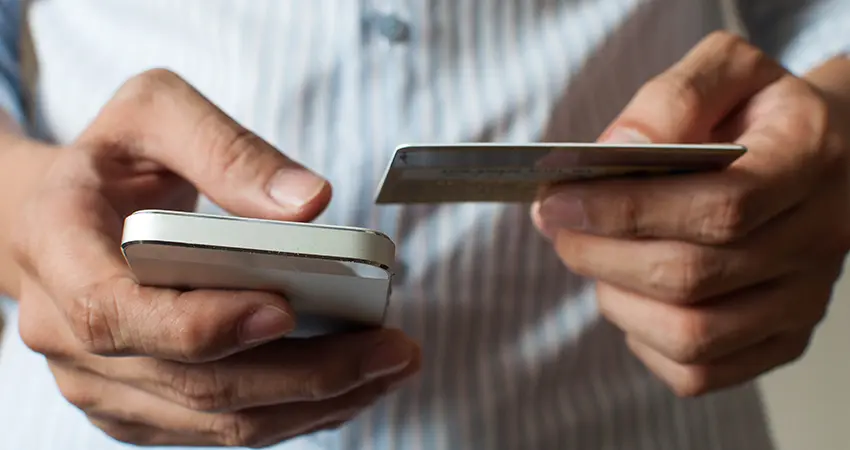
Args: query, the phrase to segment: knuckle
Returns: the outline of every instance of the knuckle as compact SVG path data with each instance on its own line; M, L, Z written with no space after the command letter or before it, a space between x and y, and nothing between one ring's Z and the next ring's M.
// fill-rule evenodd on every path
M676 303L687 303L698 299L705 290L707 281L712 277L712 271L706 262L706 258L701 250L688 246L683 245L673 250L672 255L650 261L648 269L648 280L650 285L665 300Z
M240 412L221 414L215 416L212 421L211 430L223 446L234 447L261 448L264 444L264 437L262 431L251 418L248 414Z
M784 72L779 64L774 61L770 56L739 34L726 30L716 30L708 35L702 42L702 49L706 53L728 55L727 63L735 64L738 68L746 73L759 78L764 74L770 77L778 76Z
M167 113L174 103L180 103L175 100L176 94L186 91L189 86L178 74L164 69L151 69L136 75L125 81L115 93L92 124L78 138L78 143L101 151L121 148L126 150L141 151L138 147L141 135L150 121Z
M203 369L177 363L174 368L169 370L167 384L175 393L180 403L191 410L205 412L212 412L232 409L235 404L236 396L232 385L226 382L212 366Z
M676 396L684 398L695 397L708 393L712 388L710 372L711 368L699 366L686 367L674 380L667 383Z
M259 176L262 169L264 169L263 164L256 164L257 153L255 149L260 145L260 138L248 130L242 127L225 124L220 116L216 113L211 113L199 123L197 130L198 139L203 139L205 144L201 148L210 148L207 170L227 176L239 175L241 177ZM253 171L246 174L246 170Z
M776 320L781 321L788 324L788 328L798 329L812 333L814 332L827 316L835 284L835 280L831 283L825 282L817 289L821 292L811 292L809 296L809 301L791 305L787 308L779 313Z
M73 296L70 300L67 312L68 321L72 332L86 352L101 355L109 355L121 353L122 348L117 337L114 317L117 313L117 300L115 291L104 284L86 288L79 295Z
M706 35L702 41L700 47L713 53L718 52L728 55L736 55L740 57L750 57L755 62L764 54L738 33L735 33L728 30L716 30Z
M60 376L55 376L57 387L64 398L72 405L84 411L94 408L99 404L99 400L95 392L94 386L83 382L70 375L64 374Z
M134 104L134 108L139 108L143 110L156 105L162 100L163 96L186 83L180 76L173 72L166 69L158 68L154 68L140 73L127 80L119 89L114 98L121 101L126 101Z
M708 192L700 199L696 199L693 210L697 213L690 216L694 218L698 239L709 244L727 244L738 240L747 234L748 214L747 210L751 195L747 189L737 188L732 188Z
M800 360L805 356L810 346L812 334L808 334L795 340L788 345L787 357L784 362L786 364L790 364Z
M686 114L694 114L694 116L685 118L695 119L696 112L701 110L706 100L705 95L707 88L699 77L674 70L666 81L668 90L674 100L680 102L681 107L677 110L686 112Z
M32 311L32 308L42 307L33 303L36 299L22 299L22 304L27 306L22 307L19 315L18 326L18 331L22 341L28 348L35 352L43 355L49 358L61 358L70 356L74 352L68 346L64 339L55 339L55 334L47 330L41 314Z
M599 287L597 287L597 301L599 313L604 317L616 324L619 324L618 317L618 307L620 303L617 296L611 295L604 295L600 293Z
M693 129L706 102L706 92L708 88L703 80L697 75L688 73L679 69L672 69L652 80L646 85L646 98L653 98L664 103L665 109L674 113L676 121L681 125L682 129Z
M177 313L173 319L173 324L170 328L170 335L174 338L177 350L184 361L197 362L203 361L216 350L215 345L216 338L211 332L211 326L196 315Z
M739 45L746 44L746 41L739 35L728 30L715 30L705 36L704 41L703 41L705 45L730 47Z
M23 342L28 348L37 353L47 356L51 351L51 347L50 342L42 332L39 326L34 322L36 321L28 320L22 313L19 319L19 334Z
M670 317L671 331L671 338L668 350L668 357L681 364L690 364L701 360L711 349L713 342L711 327L703 315L699 313L689 312Z
M151 444L153 437L147 431L139 427L116 420L112 420L96 419L89 416L88 420L105 434L115 440L127 444L138 446L145 446Z
M820 302L816 303L808 310L811 312L801 314L800 321L805 326L810 326L815 328L821 324L826 318L829 311L829 307L830 297L826 297ZM808 340L805 344L808 345Z

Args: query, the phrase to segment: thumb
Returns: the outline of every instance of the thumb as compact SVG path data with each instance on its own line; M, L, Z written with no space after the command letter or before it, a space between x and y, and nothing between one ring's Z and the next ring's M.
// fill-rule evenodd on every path
M284 155L262 139L238 124L177 75L166 70L152 70L137 76L123 85L78 141L95 148L111 148L131 142L137 155L157 162L190 181L205 195L220 206L236 215L277 220L310 221L324 210L331 198L331 186L327 180Z
M788 73L780 65L738 36L727 32L716 32L703 40L672 67L643 86L616 119L600 137L601 142L616 143L704 143L712 141L712 134L730 113L742 105L754 95Z

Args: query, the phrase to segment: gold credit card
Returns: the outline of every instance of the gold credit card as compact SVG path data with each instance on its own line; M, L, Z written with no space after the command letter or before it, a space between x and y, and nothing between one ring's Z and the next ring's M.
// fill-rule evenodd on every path
M532 202L542 186L572 181L605 178L655 176L721 170L728 166L747 151L743 146L724 144L584 144L562 143L518 144L467 143L463 144L429 144L407 145L397 148L386 170L375 200L379 204L482 202L517 203Z

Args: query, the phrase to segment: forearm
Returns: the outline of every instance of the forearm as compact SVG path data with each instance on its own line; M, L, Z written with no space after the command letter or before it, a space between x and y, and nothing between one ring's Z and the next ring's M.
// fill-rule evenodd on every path
M42 176L54 152L48 151L49 147L27 138L21 124L26 121L22 105L22 86L19 49L22 17L20 0L0 0L0 294L17 298L20 281L20 271L11 254L13 222L21 212L27 195L41 182Z
M836 57L832 59L808 73L805 78L824 94L828 100L843 109L850 109L850 55ZM850 126L850 124L846 124L843 126Z
M7 114L0 111L0 194L0 255L0 294L16 298L18 294L21 272L12 255L12 232L14 222L21 212L27 197L39 184L54 155L54 151L48 146L31 140L25 137L16 122Z

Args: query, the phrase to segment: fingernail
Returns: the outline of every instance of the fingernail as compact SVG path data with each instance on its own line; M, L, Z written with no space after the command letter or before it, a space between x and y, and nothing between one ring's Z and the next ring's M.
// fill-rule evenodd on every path
M647 136L633 129L620 127L622 128L615 128L607 133L600 142L602 143L619 144L648 144L652 142Z
M252 345L269 341L281 337L292 330L293 321L289 314L282 309L274 306L264 306L252 314L241 323L239 331L239 338L242 343L246 345Z
M367 358L364 362L362 368L362 372L367 379L373 379L378 378L398 372L402 370L409 365L413 357L413 353L411 345L406 342L397 340L387 340L379 344Z
M552 230L563 228L574 230L584 230L587 225L587 220L582 201L578 198L564 194L550 196L541 202L539 213L543 224L542 227L548 230L551 236Z
M270 183L269 194L278 204L287 208L301 208L319 195L326 187L327 181L306 169L302 168L287 168L279 171L274 176Z
M532 204L530 213L532 222L538 230L545 238L549 240L553 240L557 230L550 227L547 221L543 220L540 211L541 205L539 201Z

